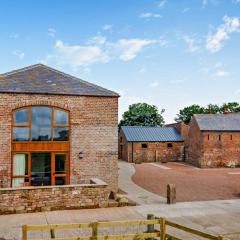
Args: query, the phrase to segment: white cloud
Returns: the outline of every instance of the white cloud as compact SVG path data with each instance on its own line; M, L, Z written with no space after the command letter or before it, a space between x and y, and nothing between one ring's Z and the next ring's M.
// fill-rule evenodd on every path
M220 77L225 77L229 75L229 72L228 72L224 70L218 70L216 73L217 76Z
M138 16L141 18L149 19L152 18L161 18L161 15L160 14L149 12L145 12L147 13L143 13Z
M194 37L191 37L187 35L184 35L182 38L187 45L188 47L188 51L192 53L196 52L200 50L199 43L200 43L198 39Z
M24 59L25 55L25 53L20 51L15 51L14 50L13 55L17 56L20 60Z
M113 25L107 24L106 24L101 28L105 31L108 31L112 29Z
M160 1L159 5L158 3L159 8L162 8L166 5L167 1L168 0L163 0L161 1Z
M48 35L51 37L55 37L56 31L54 28L49 28L48 31Z
M224 16L223 20L224 22L223 24L218 27L216 32L214 35L210 33L208 35L207 40L206 47L211 53L215 53L219 51L223 48L223 41L225 41L230 38L230 34L235 32L239 32L240 26L240 18L236 17L232 17Z
M168 43L163 39L156 40L135 38L131 39L121 39L115 42L108 41L106 37L102 36L100 33L95 36L90 38L85 44L81 44L73 45L67 44L60 40L56 41L54 47L53 52L47 56L44 61L49 62L53 61L60 65L68 65L74 68L83 67L89 67L94 64L99 63L106 63L111 60L118 59L122 61L128 61L132 60L137 57L138 54L143 51L144 48L151 45L158 45L161 47L165 47Z
M119 58L124 61L128 61L134 59L143 49L145 47L149 45L156 44L157 42L156 40L138 39L120 39L116 44L116 45L120 50L121 53L120 54Z
M149 85L154 88L159 86L159 82L155 81L156 82L153 82Z
M54 60L60 64L66 65L70 65L74 67L85 66L85 67L95 63L105 63L109 61L109 57L105 54L99 46L95 46L75 45L68 45L59 40L55 43L54 49L55 47L55 52L53 55L49 55L46 60Z
M96 34L98 35L92 37L88 40L87 44L88 44L92 45L90 44L97 45L102 45L106 43L107 40L108 39L100 34Z

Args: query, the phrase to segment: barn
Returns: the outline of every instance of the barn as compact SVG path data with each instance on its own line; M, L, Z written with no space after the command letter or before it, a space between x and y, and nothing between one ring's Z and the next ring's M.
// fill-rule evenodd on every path
M119 159L129 162L133 163L152 162L163 162L182 161L184 152L184 143L183 139L177 129L173 127L152 127L130 126L121 126L119 133Z

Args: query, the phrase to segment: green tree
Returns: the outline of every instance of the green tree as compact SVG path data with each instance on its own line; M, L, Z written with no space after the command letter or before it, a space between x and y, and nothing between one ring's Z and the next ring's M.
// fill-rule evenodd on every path
M221 111L221 107L220 107L216 104L208 104L204 111L204 113L209 114L207 113L212 114L220 113Z
M206 113L206 112L205 108L198 105L197 104L193 104L193 105L186 107L179 111L179 113L175 119L176 122L185 122L183 123L188 124L190 122L191 118L194 114L201 114Z
M128 111L124 112L122 119L119 124L119 126L163 126L165 122L163 117L162 114L165 110L163 109L159 112L157 107L153 105L150 105L146 103L138 103L130 105Z
M235 102L227 102L229 103L224 103L220 108L220 112L223 113L226 111L231 112L240 112L240 107L239 103Z

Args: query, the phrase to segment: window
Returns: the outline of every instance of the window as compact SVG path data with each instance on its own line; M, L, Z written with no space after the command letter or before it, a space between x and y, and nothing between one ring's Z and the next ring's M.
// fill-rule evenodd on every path
M172 143L168 143L167 146L168 148L172 148L173 146L173 144Z
M29 167L28 160L28 154L22 153L17 153L13 155L13 175L12 186L14 187L18 187L27 186L29 182L28 165Z
M208 140L210 140L210 135L208 133Z
M219 141L221 141L221 135L219 135Z
M13 113L13 119L14 123L13 132L13 141L69 141L69 112L63 110L58 108L42 106L32 106L34 107L29 107L18 110Z
M142 146L142 148L148 148L148 145L145 143L143 143Z
M230 140L234 139L232 137L232 133L230 136Z

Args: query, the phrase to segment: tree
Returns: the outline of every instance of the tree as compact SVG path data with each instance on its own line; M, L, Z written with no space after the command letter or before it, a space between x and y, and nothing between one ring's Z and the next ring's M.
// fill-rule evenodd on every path
M229 103L224 103L220 108L220 112L223 113L226 111L231 112L240 112L240 107L239 103L235 102L227 102Z
M191 118L194 114L199 114L206 113L204 107L198 106L200 105L193 104L193 105L186 107L179 111L179 113L175 119L176 122L185 122L183 123L188 124L190 122Z
M179 113L175 119L176 122L183 122L186 124L188 124L190 122L191 118L194 114L217 114L226 112L240 112L240 107L239 103L235 102L227 102L229 103L224 103L224 104L220 106L216 104L209 104L205 107L201 107L201 106L195 104L190 106L186 107L179 111Z
M123 117L119 124L119 126L163 126L165 122L163 117L162 114L165 110L163 109L159 112L157 107L153 105L150 105L146 103L138 103L130 105L128 111L127 111L123 113Z
M204 111L204 113L209 114L213 114L220 113L221 112L221 108L216 104L208 104Z

